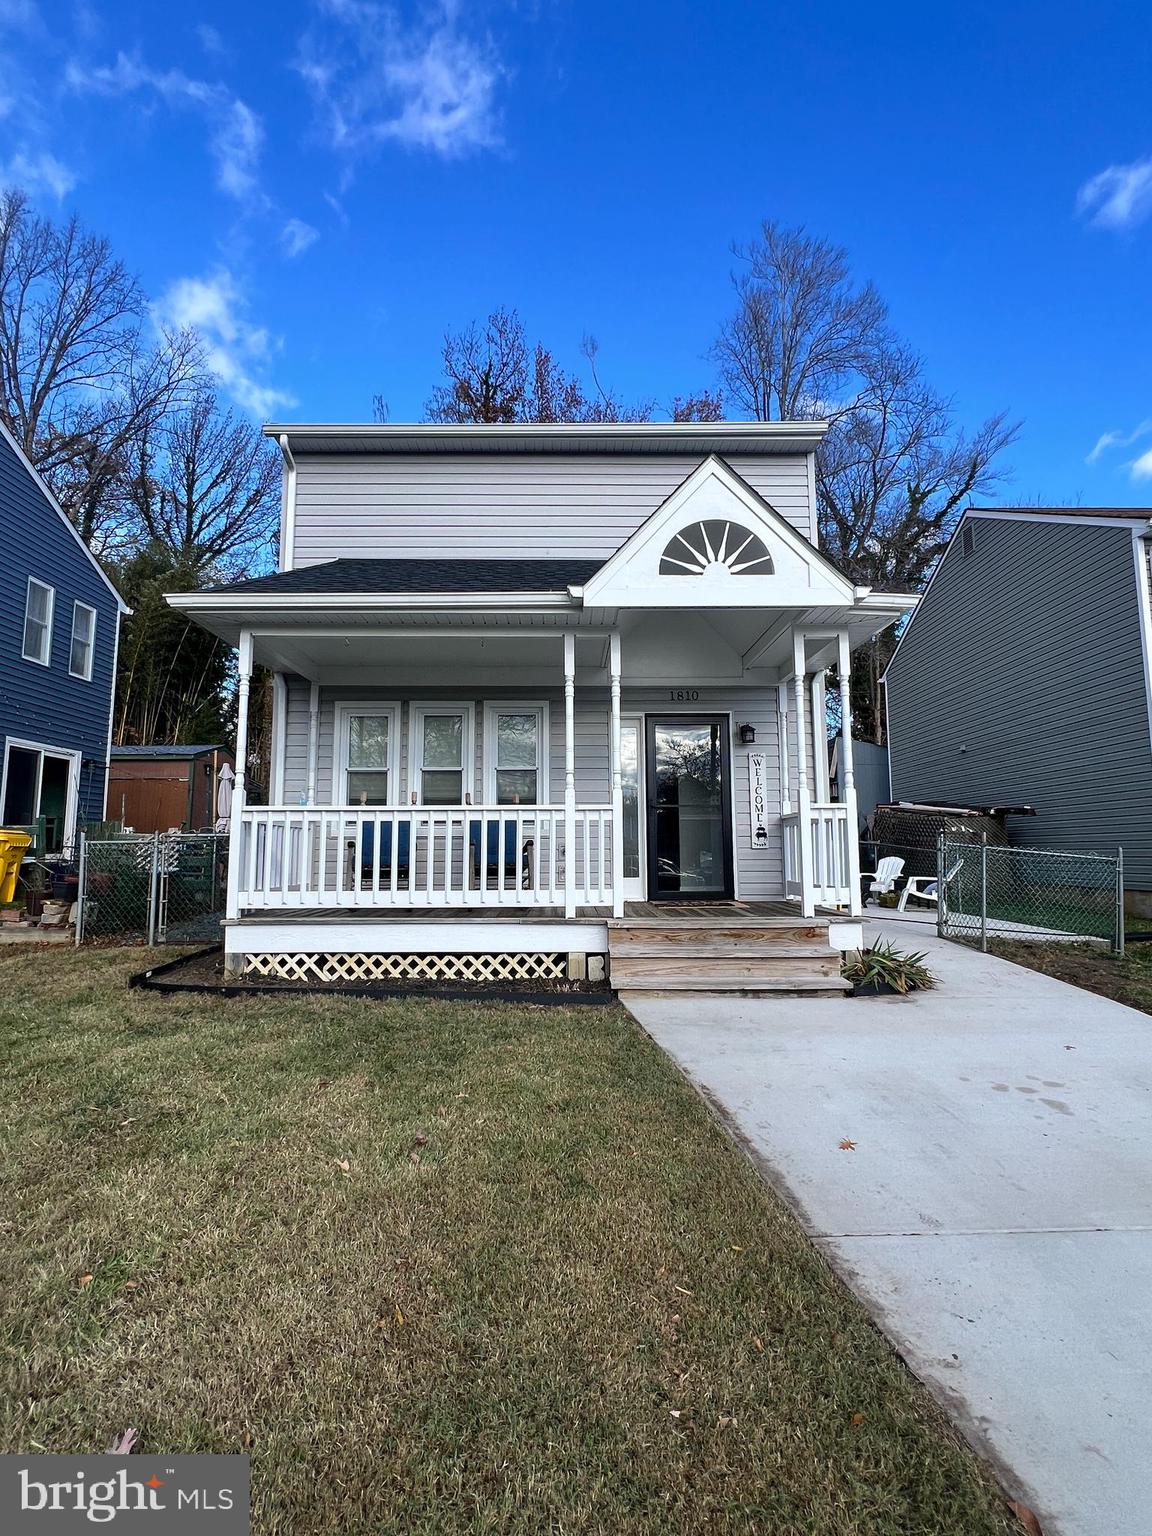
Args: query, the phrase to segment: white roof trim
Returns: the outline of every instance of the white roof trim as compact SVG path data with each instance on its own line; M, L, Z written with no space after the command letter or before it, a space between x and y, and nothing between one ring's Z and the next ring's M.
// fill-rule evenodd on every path
M818 572L829 588L850 605L855 601L857 588L720 457L712 453L676 488L593 576L583 584L583 603L592 607L603 601L606 590L610 605L631 606L625 596L615 597L612 588L642 550L646 550L664 529L675 523L683 507L708 480L719 480L755 522L759 523L811 570ZM672 584L668 593L681 601L669 601L666 607L716 606L692 601L694 577L661 577ZM745 577L749 597L757 594L759 601L752 606L778 606L776 599L765 600L759 580L776 581L777 577ZM817 606L822 600L815 592L808 601ZM733 596L744 591L739 584L733 588Z
M36 485L60 518L116 601L120 613L127 615L132 611L124 602L118 591L80 535L77 529L60 504L48 485L6 425L0 420L0 432Z
M964 511L962 517L1009 522L1041 522L1058 525L1131 528L1134 522L1152 525L1152 508L1133 509L1129 515L1117 508L1115 516L1105 517L1098 515L1079 515L1074 512L1025 511L969 508Z
M567 592L552 591L503 593L499 592L440 593L431 591L419 593L281 593L261 591L257 592L193 592L165 594L165 601L175 609L238 614L271 610L318 611L322 610L439 609L471 609L540 608L571 609L574 605Z
M296 439L311 438L353 439L387 448L398 443L433 446L438 439L445 443L520 444L538 446L551 442L575 444L599 440L626 445L631 442L669 446L673 451L686 440L775 444L795 444L798 452L814 450L829 428L826 420L771 421L669 422L625 423L616 422L472 424L400 423L265 423L263 434L290 444Z

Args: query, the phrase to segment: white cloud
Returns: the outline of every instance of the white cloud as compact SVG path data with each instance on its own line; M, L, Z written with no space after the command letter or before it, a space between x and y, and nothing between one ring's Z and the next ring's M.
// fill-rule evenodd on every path
M1089 216L1091 223L1103 228L1122 229L1133 227L1152 214L1152 156L1124 165L1111 165L1093 177L1081 187L1077 197L1077 210Z
M207 277L182 277L173 282L153 307L156 320L165 329L193 328L203 340L207 363L231 398L243 409L258 418L265 419L296 403L292 395L269 384L265 376L271 360L280 349L280 341L262 327L253 326L246 317L246 304L230 271L219 269Z
M39 10L34 0L0 0L0 30L29 30L37 26L40 21Z
M265 199L259 188L259 165L264 139L262 119L223 85L194 79L176 69L162 72L149 69L138 56L119 53L113 66L87 67L72 61L65 72L68 85L75 91L114 96L149 90L173 107L187 106L201 114L211 127L209 146L216 164L217 182L222 190L239 201L263 203Z
M1152 418L1142 421L1129 432L1114 430L1103 433L1099 438L1086 458L1086 463L1091 464L1095 463L1109 450L1114 447L1128 447L1152 431Z
M298 257L319 238L319 232L312 226L294 216L285 224L280 237L285 254L290 258Z
M313 29L303 41L297 67L317 103L325 133L333 147L350 153L390 141L431 151L447 158L499 144L495 96L504 72L488 39L463 33L454 0L438 0L415 25L406 24L395 7L384 0L316 0L327 27Z
M48 151L18 150L6 163L0 163L0 187L18 187L32 194L47 192L58 200L64 198L76 184L76 175Z
M1131 462L1129 466L1130 473L1133 479L1152 479L1152 448Z
M226 55L227 51L221 34L217 28L209 24L203 23L196 26L196 33L199 41L205 53L218 57Z

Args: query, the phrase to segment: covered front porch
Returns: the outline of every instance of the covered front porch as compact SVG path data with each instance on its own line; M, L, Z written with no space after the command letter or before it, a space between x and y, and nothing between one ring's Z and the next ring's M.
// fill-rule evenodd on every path
M249 804L244 769L248 745L241 735L231 829L229 922L251 913L556 912L569 921L590 913L623 917L626 902L678 903L726 899L787 900L801 916L824 906L854 913L859 902L852 763L844 764L841 798L830 796L825 745L825 671L836 665L843 708L850 682L850 628L805 629L793 615L614 613L612 625L482 621L422 626L353 624L244 628L239 635L241 730L254 666L272 669L275 699L270 804Z

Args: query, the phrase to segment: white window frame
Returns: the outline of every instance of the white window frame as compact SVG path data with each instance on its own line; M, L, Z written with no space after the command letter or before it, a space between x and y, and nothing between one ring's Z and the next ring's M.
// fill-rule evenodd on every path
M537 765L538 795L536 805L551 805L549 750L550 724L549 705L547 701L537 700L498 700L485 702L483 726L483 781L485 805L497 806L497 716L504 713L533 714L537 717Z
M91 681L94 673L95 649L98 617L98 609L77 599L73 605L72 627L69 643L69 675L84 681ZM91 616L91 626L87 641L88 647L88 664L87 671L76 671L73 667L73 653L77 636L77 620L81 610Z
M422 805L423 739L423 720L428 715L461 713L463 717L462 748L462 791L465 804L475 793L475 702L457 700L431 701L421 700L410 703L408 742L408 798L413 805Z
M335 705L336 746L334 779L331 788L330 804L341 806L347 805L347 774L349 770L350 721L353 716L373 715L387 717L389 722L389 741L387 771L389 778L389 806L397 806L403 803L400 776L400 706L398 702L370 700L348 701L341 700Z
M80 780L83 757L81 752L62 749L51 744L10 737L5 742L2 771L0 775L0 816L2 816L8 787L9 755L13 748L39 754L39 760L36 779L34 820L40 815L44 761L45 756L65 760L69 766L63 841L66 847L71 845L75 838Z
M54 587L36 578L28 577L26 589L26 601L22 639L22 659L47 667L51 665L55 599L56 592ZM31 595L34 585L48 594L48 607L45 628L46 654L42 655L31 654L26 650Z

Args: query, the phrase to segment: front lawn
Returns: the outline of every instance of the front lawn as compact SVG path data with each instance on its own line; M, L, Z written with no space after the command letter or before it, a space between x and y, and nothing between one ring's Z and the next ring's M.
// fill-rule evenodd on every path
M989 939L989 952L1138 1009L1152 1014L1152 943L1128 943L1123 957L1101 944L1014 941L1002 939Z
M297 1535L772 1532L772 1536L980 1536L1017 1530L989 1478L675 1070L622 1011L292 997L233 1000L126 993L123 979L146 962L146 951L9 950L0 955L5 1121L0 1161L0 1338L8 1378L0 1422L0 1450L100 1451L127 1425L140 1427L143 1450L251 1452L256 1533Z

